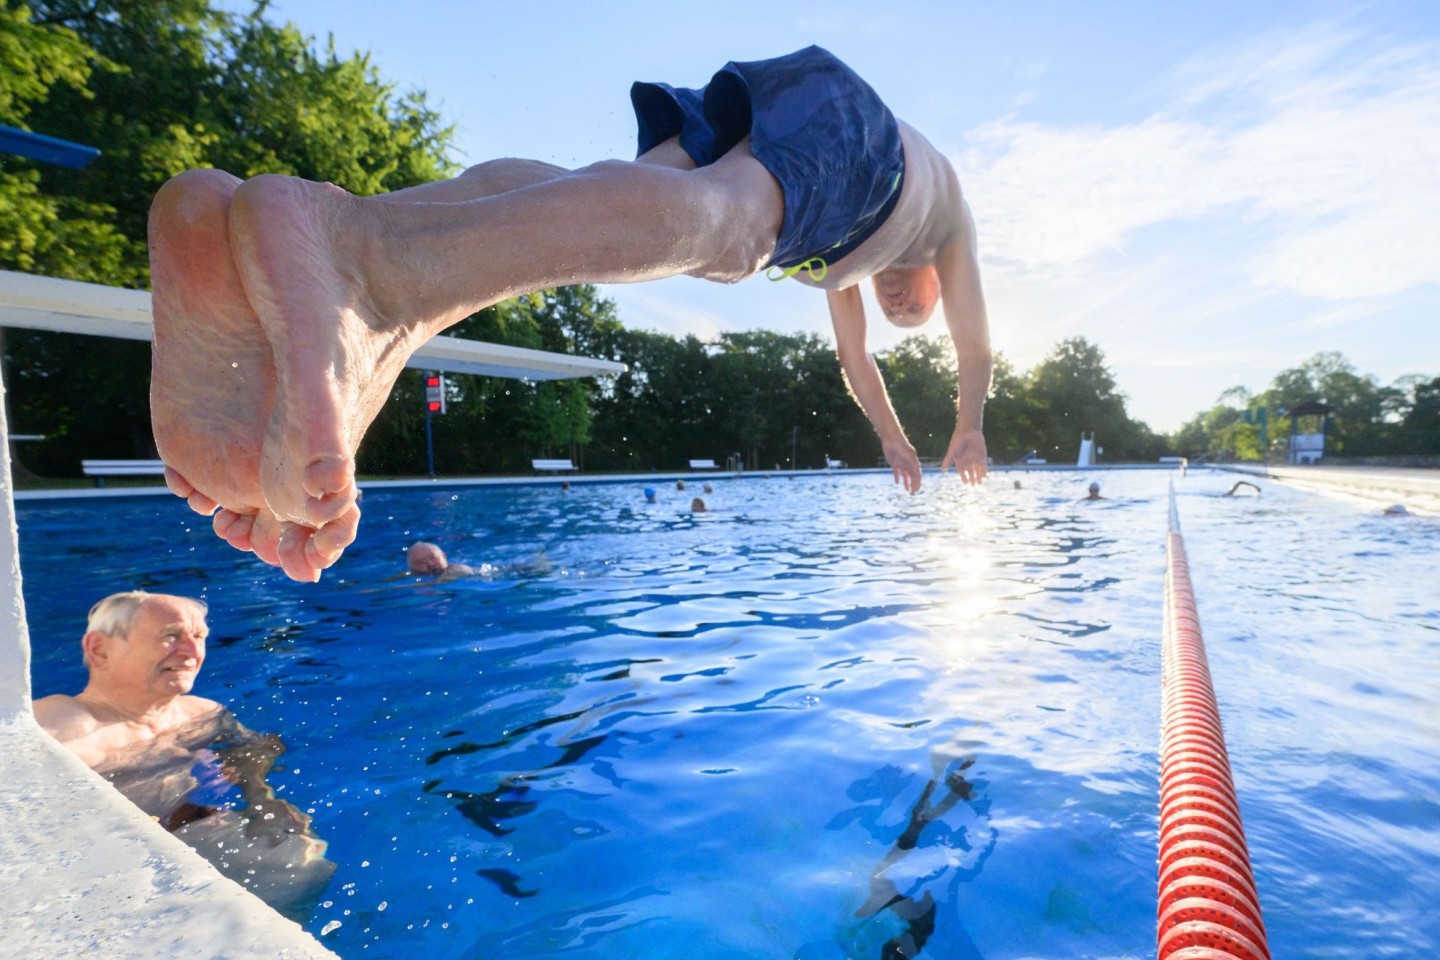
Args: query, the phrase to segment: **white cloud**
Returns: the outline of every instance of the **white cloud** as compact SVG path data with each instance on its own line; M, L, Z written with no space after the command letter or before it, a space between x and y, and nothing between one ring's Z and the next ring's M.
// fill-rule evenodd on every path
M627 327L659 331L678 338L693 335L703 340L713 339L724 329L729 329L732 325L712 312L692 306L683 300L660 290L658 284L646 285L630 284L601 286L601 293L617 302ZM675 288L672 281L671 292Z
M1387 43L1326 27L1302 35L1259 39L1247 48L1191 61L1175 72L1177 87L1165 105L1137 122L1113 127L1054 127L1006 118L971 132L972 148L956 160L980 224L987 271L1006 280L1085 277L1107 254L1151 254L1136 247L1141 229L1180 223L1201 224L1230 245L1243 275L1256 284L1305 296L1342 300L1387 296L1440 279L1440 45Z

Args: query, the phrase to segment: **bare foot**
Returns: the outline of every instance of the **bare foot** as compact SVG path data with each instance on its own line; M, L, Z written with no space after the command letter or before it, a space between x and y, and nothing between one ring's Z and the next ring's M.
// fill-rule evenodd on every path
M167 486L201 515L213 515L216 533L240 550L252 550L266 562L277 564L282 527L266 508L258 478L259 450L271 412L274 384L274 363L263 329L247 302L232 261L228 239L228 210L239 180L218 170L197 170L175 177L158 192L150 213L150 250L154 295L151 407L156 443L166 467Z
M288 571L293 559L327 567L353 539L358 518L353 460L361 438L383 405L407 359L430 334L428 325L391 317L391 311L378 305L363 267L363 245L373 233L359 202L338 187L268 174L246 181L237 191L230 213L230 236L234 257L247 298L268 338L276 370L275 400L265 433L258 477L270 512L282 521L314 528L314 538L290 532L280 542L280 556Z

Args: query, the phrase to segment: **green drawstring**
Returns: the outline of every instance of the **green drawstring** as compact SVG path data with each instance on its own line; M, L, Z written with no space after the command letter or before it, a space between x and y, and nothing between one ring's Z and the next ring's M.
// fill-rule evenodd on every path
M786 268L775 266L770 267L766 272L767 280L776 281L792 278L802 271L806 272L812 282L819 282L824 279L828 271L828 265L824 259L817 256L797 265ZM903 171L897 171L894 176L887 197L900 188L903 180ZM846 241L842 240L833 245L832 249L839 248ZM771 271L779 271L778 275Z
M812 282L821 282L828 271L828 265L822 257L814 257L804 262L787 268L775 266L770 267L766 274L768 280L779 281L793 277L802 271L807 272ZM771 271L780 271L777 275Z

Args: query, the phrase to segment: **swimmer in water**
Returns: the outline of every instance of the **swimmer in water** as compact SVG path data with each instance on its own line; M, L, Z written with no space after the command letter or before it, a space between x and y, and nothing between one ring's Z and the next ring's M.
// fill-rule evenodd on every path
M1254 491L1253 495L1257 497L1261 495L1261 489L1255 484L1244 480L1236 482L1230 489L1221 495L1227 497L1237 496L1243 487Z
M1088 495L1083 499L1092 501L1107 499L1101 495L1100 490L1101 488L1099 482L1091 482L1088 488Z
M921 485L920 459L897 419L866 341L867 318L859 284L869 279L886 321L909 330L941 311L956 352L956 423L941 465L978 484L987 474L982 414L993 368L972 216L949 158L891 112L863 79L824 49L813 47L770 60L727 64L703 90L641 82L630 91L640 133L636 161L605 160L576 170L515 158L484 162L451 179L376 197L356 197L335 185L270 174L243 181L217 169L191 169L166 182L151 205L149 231L154 321L151 418L169 489L211 520L216 535L302 581L316 581L357 536L356 450L409 357L426 340L483 308L528 291L564 284L639 282L683 274L728 284L762 272L824 291L847 386L871 422L895 481L914 493Z
M550 573L553 567L544 551L539 551L529 562L513 563L498 565L483 562L479 567L449 562L447 556L439 546L430 542L418 541L407 549L407 572L416 576L434 576L441 582L467 577L492 578L509 575L542 575Z
M336 868L324 855L327 846L311 830L309 816L275 796L265 778L285 746L278 736L250 732L221 703L191 694L206 654L206 605L189 598L133 591L109 596L92 607L81 645L90 680L78 695L50 695L34 702L34 717L48 734L103 776L138 807L214 863L220 872L250 889L278 911L301 923L308 918Z
M435 576L445 580L474 575L480 571L467 565L450 563L444 551L436 544L420 540L407 549L407 568L409 573L419 576Z

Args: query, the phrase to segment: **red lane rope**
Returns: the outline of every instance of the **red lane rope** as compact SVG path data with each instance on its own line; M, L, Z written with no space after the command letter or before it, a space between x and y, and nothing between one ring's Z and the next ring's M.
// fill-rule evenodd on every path
M1162 674L1161 764L1157 960L1271 960L1206 656L1183 540L1178 529L1172 493L1172 519L1168 546Z

